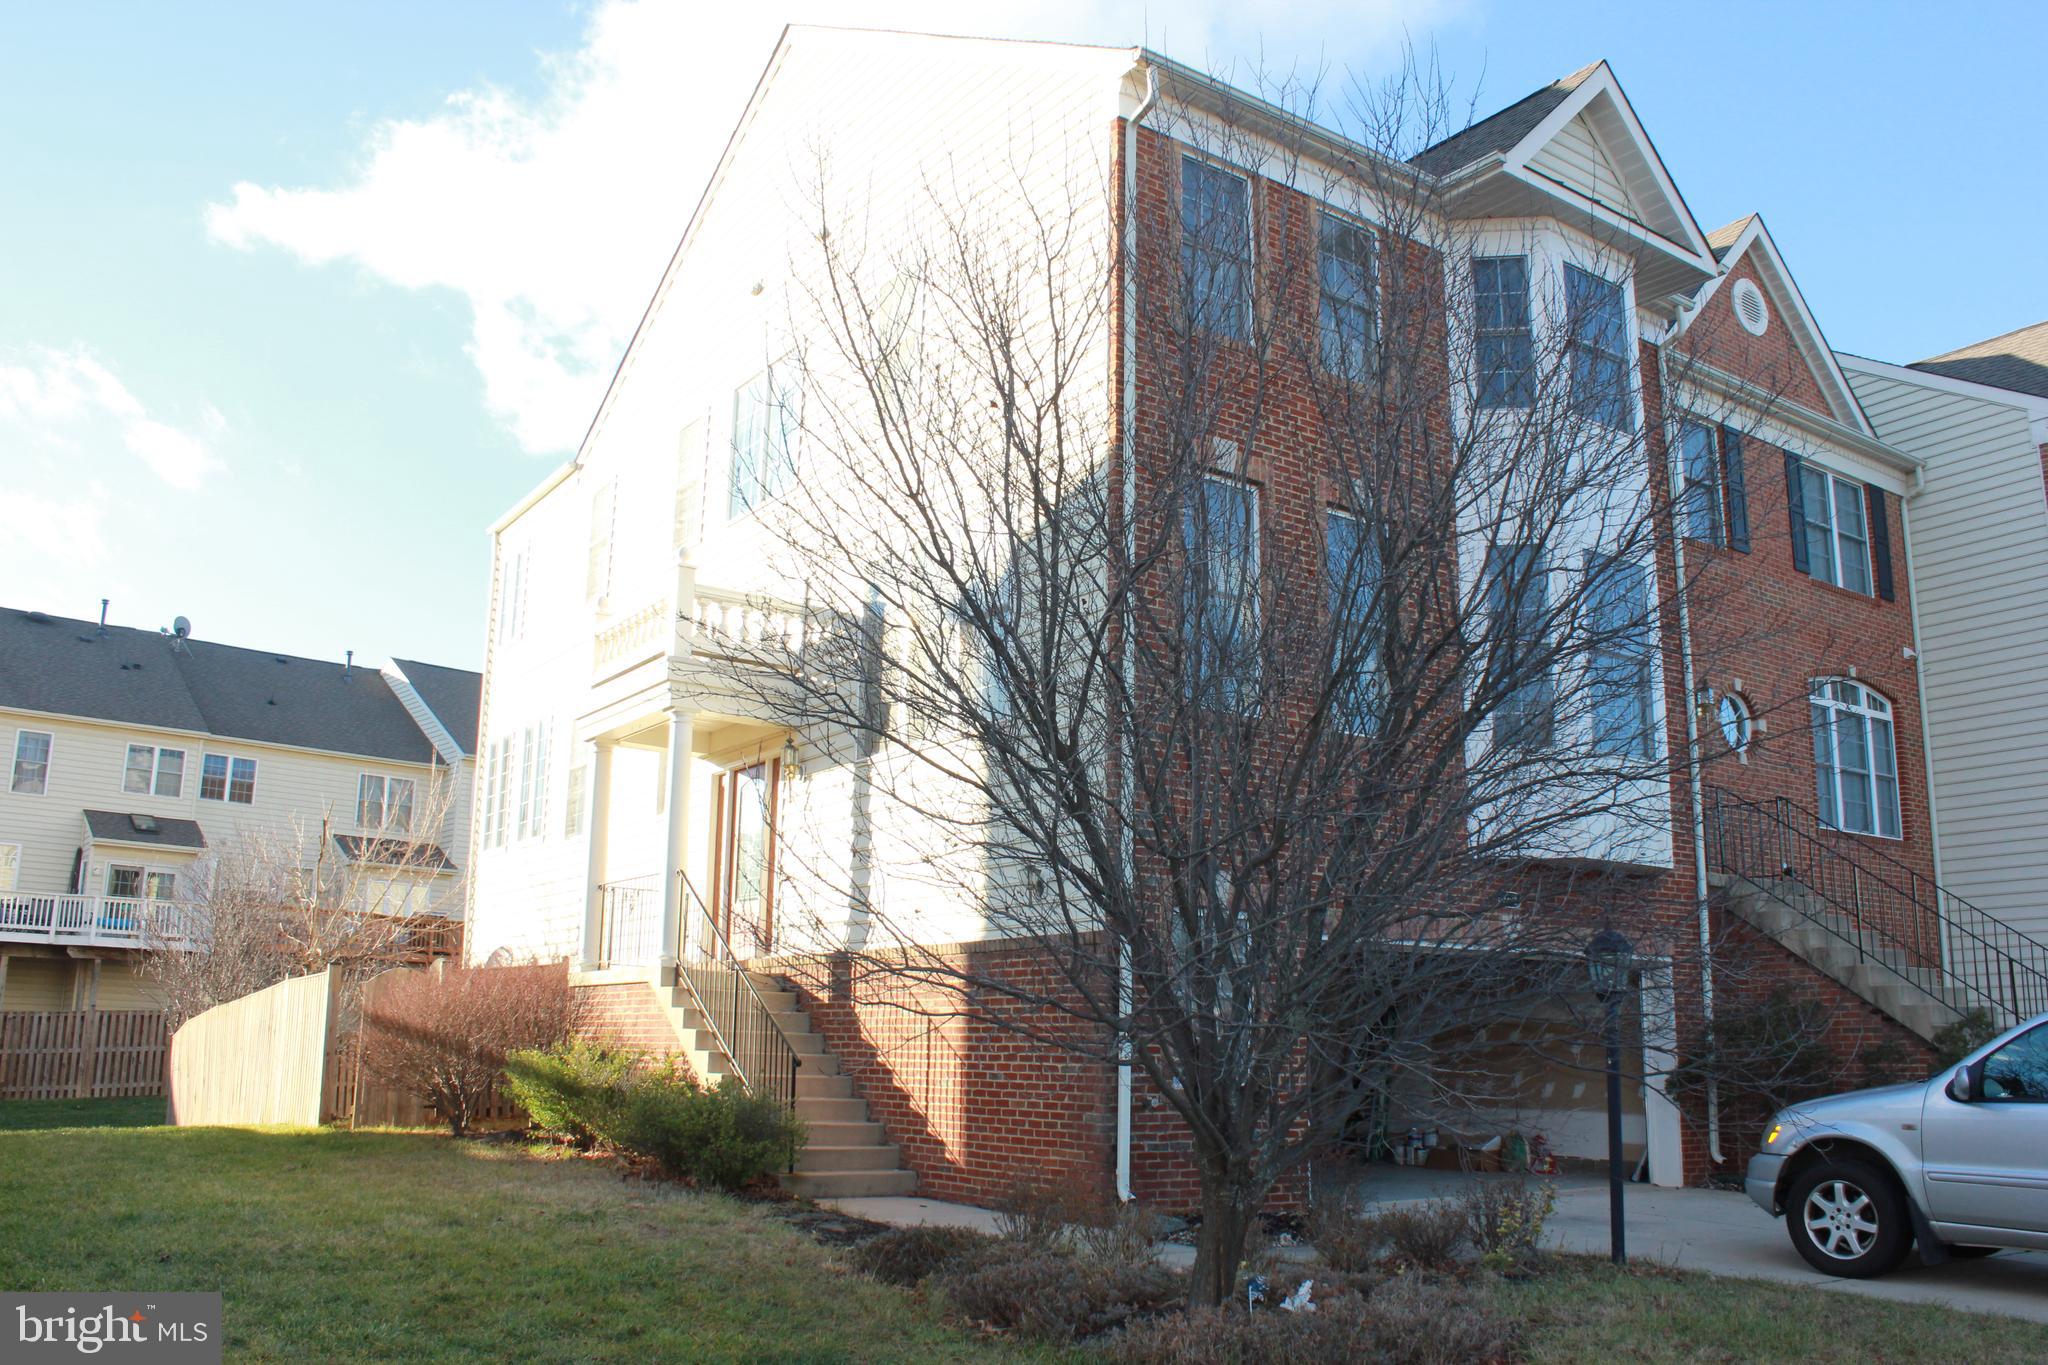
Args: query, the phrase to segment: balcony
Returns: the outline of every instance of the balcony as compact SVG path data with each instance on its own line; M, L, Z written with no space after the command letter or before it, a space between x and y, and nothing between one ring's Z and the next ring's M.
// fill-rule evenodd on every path
M678 592L609 618L593 635L592 682L606 682L653 662L694 657L707 660L736 660L770 669L792 667L803 648L809 626L804 608L770 601L742 591L696 585L693 571L686 568L678 576Z
M0 941L76 946L139 948L147 946L182 946L189 943L195 914L189 903L85 894L11 894L0 897ZM145 926L154 926L154 933L147 932Z

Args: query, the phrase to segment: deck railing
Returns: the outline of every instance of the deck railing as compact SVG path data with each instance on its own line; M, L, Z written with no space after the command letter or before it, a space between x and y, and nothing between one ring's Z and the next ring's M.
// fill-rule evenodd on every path
M597 964L600 968L652 965L659 961L663 890L659 875L600 885Z
M0 940L117 947L181 946L193 939L198 924L195 908L186 902L83 894L8 893L0 896Z

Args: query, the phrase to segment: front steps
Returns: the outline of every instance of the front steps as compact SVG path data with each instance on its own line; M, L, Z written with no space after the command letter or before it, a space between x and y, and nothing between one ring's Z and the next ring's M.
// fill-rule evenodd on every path
M752 982L798 1056L796 1111L809 1127L809 1140L797 1157L797 1170L779 1177L786 1188L801 1196L814 1199L909 1194L916 1189L916 1175L902 1165L898 1149L888 1142L882 1124L870 1120L866 1102L855 1094L851 1078L843 1074L821 1035L812 1030L794 992L778 979L754 972ZM687 987L657 988L696 1076L712 1085L731 1070L713 1031L697 1011Z
M1730 910L1816 969L1842 985L1921 1038L1931 1042L1937 1032L1961 1018L1968 1007L1945 981L1939 968L1915 965L1905 954L1870 931L1859 930L1851 919L1793 881L1719 877Z

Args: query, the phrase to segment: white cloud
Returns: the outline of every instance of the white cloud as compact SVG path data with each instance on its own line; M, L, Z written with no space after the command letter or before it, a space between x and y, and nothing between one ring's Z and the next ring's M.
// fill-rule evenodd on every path
M1339 34L1350 56L1370 55L1404 28L1437 20L1461 0L1244 0L1146 4L1139 0L996 0L970 12L932 0L794 0L774 19L751 6L605 0L592 13L580 49L543 59L546 89L531 101L488 86L452 93L438 114L376 124L351 178L335 188L284 188L241 182L206 214L212 237L233 248L281 247L310 265L348 261L398 287L451 289L467 297L474 317L469 347L490 410L530 453L572 450L583 433L618 357L781 29L789 21L955 32L970 13L974 28L990 35L1133 43L1143 40L1200 63L1255 43L1296 43L1318 60L1327 34Z
M226 431L226 420L212 405L201 405L199 435L183 429L150 412L120 378L87 349L44 347L0 359L0 443L26 457L61 458L74 455L96 460L107 450L121 449L140 460L166 484L182 490L193 490L225 465L211 446Z

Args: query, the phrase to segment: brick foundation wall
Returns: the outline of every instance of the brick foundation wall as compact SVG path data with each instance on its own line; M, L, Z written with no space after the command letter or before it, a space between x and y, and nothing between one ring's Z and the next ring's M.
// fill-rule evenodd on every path
M681 1052L683 1045L666 1010L662 1007L651 984L642 981L572 987L572 1030L580 1037L638 1050L657 1058Z

